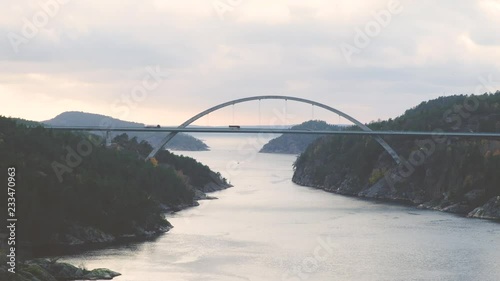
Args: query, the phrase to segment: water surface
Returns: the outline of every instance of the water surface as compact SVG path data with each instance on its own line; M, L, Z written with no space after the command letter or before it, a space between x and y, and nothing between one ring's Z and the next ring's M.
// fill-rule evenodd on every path
M330 280L500 280L500 224L481 220L469 219L449 214L345 197L291 183L293 155L257 154L257 150L266 141L255 136L223 137L203 136L212 149L208 152L178 152L197 159L229 178L234 187L214 194L219 200L202 201L200 206L169 215L168 219L175 227L169 232L153 241L106 248L64 257L63 260L89 268L106 267L124 274L114 280Z

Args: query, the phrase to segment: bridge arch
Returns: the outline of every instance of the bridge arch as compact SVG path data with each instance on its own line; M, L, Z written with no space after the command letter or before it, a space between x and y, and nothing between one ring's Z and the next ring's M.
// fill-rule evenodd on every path
M365 131L372 131L371 129L359 121L345 113L327 105L311 100L289 96L269 95L265 95L263 96L256 96L232 100L212 107L204 111L203 111L189 119L180 125L179 128L184 128L206 115L225 107L236 104L251 101L269 99L290 100L313 105L322 108L339 115L350 121ZM387 151L398 165L401 161L399 157L392 147L379 136L374 136L374 139ZM155 157L159 150L161 150L178 132L171 132L165 137L157 147L153 149L147 159Z

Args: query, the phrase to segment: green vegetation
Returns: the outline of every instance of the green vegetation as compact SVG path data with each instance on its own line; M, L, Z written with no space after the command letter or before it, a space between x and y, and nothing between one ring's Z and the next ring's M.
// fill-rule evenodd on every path
M151 152L151 146L144 141L138 142L136 138L129 139L127 135L121 135L116 138L112 147L108 148L101 145L97 137L87 134L77 134L69 132L58 132L40 127L29 127L12 119L0 117L0 158L1 168L4 172L10 165L17 168L17 215L20 220L17 240L37 244L95 242L109 241L110 236L119 237L125 235L141 235L147 233L157 233L167 229L171 225L163 218L163 206L193 205L194 195L193 186L202 185L210 181L210 169L192 159L176 156L166 151L159 153L160 165L144 161L144 156ZM82 147L82 143L92 144L90 150ZM79 152L80 162L71 152ZM58 178L56 170L61 174L61 182Z
M207 184L213 182L221 182L227 185L226 179L222 178L221 174L217 172L215 176L208 166L201 164L192 158L184 156L178 156L171 153L167 151L162 151L156 158L160 164L165 164L170 165L176 170L180 173L187 176L190 180L190 184L197 187L202 187Z
M439 202L445 205L455 203L463 207L459 212L466 212L484 203L489 199L500 194L500 141L491 139L443 138L433 138L394 136L384 138L404 159L404 165L396 167L392 159L378 143L368 136L332 136L318 139L299 156L294 164L295 171L294 181L302 184L321 187L325 189L341 193L364 196L368 193L377 198L404 200L416 203ZM423 103L407 111L399 117L385 121L373 122L367 125L373 130L416 131L430 131L434 130L476 132L500 132L500 92L493 94L486 94L479 96L468 96L464 95L443 97ZM382 186L377 186L376 193L373 186L380 181L388 178L392 175L392 182L382 182ZM474 200L470 199L471 194L478 194ZM360 130L353 126L345 130Z
M308 146L318 138L322 137L322 135L300 134L296 135L288 134L284 134L266 143L260 151L262 153L274 153L297 154L304 152ZM339 126L327 124L326 122L318 120L311 120L298 125L293 126L291 129L296 130L314 130L333 131L340 130Z
M137 128L144 128L146 124L124 121L103 115L81 112L64 112L52 119L42 122L45 124L56 126L99 126L117 128L121 127L128 128L136 127ZM190 135L182 133L178 133L166 146L166 148L176 150L199 151L203 151L208 150L208 146L200 140ZM145 140L149 143L155 146L159 144L164 137L164 134L141 132L129 132L129 137L136 137L140 141ZM117 136L117 133L111 133L113 137Z

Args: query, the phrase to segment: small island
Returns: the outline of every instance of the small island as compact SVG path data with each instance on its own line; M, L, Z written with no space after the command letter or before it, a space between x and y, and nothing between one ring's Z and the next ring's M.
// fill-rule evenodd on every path
M272 140L265 144L259 152L264 153L298 154L304 152L309 145L317 139L324 135L298 134L284 134ZM342 127L336 125L332 125L328 124L324 121L318 120L311 120L295 126L291 127L292 130L307 130L336 131L341 129Z

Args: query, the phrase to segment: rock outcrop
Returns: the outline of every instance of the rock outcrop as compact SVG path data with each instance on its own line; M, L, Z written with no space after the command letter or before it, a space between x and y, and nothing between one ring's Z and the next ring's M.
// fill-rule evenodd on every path
M493 219L500 220L500 196L496 196L496 197L490 199L487 203L482 206L476 208L468 214L468 217L475 218L489 219Z
M61 262L57 262L45 259L38 259L27 262L28 266L41 268L47 272L51 275L57 280L109 280L121 275L121 274L105 268L100 268L92 270L88 270L74 266L70 264Z
M36 259L25 262L19 263L17 269L16 273L11 273L6 271L4 265L0 265L0 280L25 281L50 281L73 280L110 280L122 274L108 269L101 268L90 270L74 266L70 264L47 259Z

